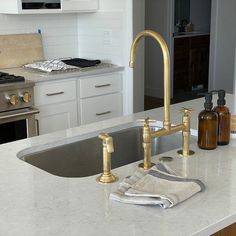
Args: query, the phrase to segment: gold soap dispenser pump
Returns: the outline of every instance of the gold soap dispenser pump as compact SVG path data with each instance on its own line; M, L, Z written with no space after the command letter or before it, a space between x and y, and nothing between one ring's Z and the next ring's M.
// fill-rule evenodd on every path
M217 111L219 121L218 124L218 145L225 145L229 144L230 138L230 137L231 115L228 107L224 105L226 104L225 96L225 90L220 90L218 91L218 95L217 106L213 109L216 113Z

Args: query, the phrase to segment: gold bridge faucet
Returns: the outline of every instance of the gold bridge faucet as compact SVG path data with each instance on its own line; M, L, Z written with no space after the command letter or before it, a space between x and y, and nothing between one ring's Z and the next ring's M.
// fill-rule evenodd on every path
M164 115L163 128L157 131L152 131L149 125L149 117L145 121L143 131L143 137L144 159L144 163L142 163L140 167L147 169L151 168L152 164L151 161L151 145L152 139L158 137L167 135L172 134L179 131L182 131L183 139L183 149L177 152L181 155L185 157L193 154L194 152L189 150L190 128L190 115L191 109L183 108L182 112L184 113L183 118L183 122L178 125L172 126L170 120L170 57L168 48L166 43L160 34L156 32L150 30L146 30L139 33L134 40L131 48L130 57L130 67L133 68L135 64L136 51L138 44L143 37L151 37L155 39L159 44L162 50L163 55L164 69Z

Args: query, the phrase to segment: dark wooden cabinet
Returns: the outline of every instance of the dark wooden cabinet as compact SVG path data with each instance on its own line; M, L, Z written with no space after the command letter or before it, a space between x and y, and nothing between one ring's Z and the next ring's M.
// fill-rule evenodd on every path
M190 55L189 50L190 44L189 46L190 41L188 37L184 37L186 38L176 38L174 41L174 90L188 89L191 86L189 78L189 63Z
M206 90L208 86L209 59L209 35L204 35L202 36L198 36L178 38L174 38L174 92L181 90L182 91L192 91L194 88L203 86Z
M233 224L223 229L212 235L213 236L235 236L236 234L236 223Z

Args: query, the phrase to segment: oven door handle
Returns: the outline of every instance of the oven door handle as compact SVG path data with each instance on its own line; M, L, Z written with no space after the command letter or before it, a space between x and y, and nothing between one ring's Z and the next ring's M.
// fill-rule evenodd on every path
M39 113L39 109L32 107L31 108L21 109L23 110L10 111L12 112L7 112L0 114L0 123L1 123L5 120L11 120L15 118L19 118L23 116L26 117L37 114Z

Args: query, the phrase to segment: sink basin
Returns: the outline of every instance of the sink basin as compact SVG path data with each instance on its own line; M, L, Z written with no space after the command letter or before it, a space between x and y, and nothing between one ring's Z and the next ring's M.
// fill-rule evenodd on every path
M17 155L20 159L32 165L57 176L66 177L82 177L89 176L101 173L103 160L102 153L102 141L96 136L90 138L59 146L54 147L24 155ZM142 138L142 127L138 126L127 128L121 130L109 133L113 138L115 152L112 155L112 169L143 159ZM182 146L182 133L179 132L174 134L154 139L152 143L152 155L156 155ZM197 137L191 136L191 142L195 141ZM155 130L158 130L158 127L151 127Z

